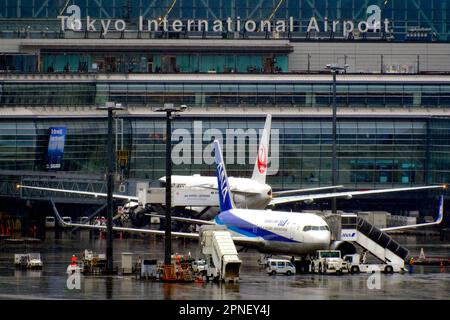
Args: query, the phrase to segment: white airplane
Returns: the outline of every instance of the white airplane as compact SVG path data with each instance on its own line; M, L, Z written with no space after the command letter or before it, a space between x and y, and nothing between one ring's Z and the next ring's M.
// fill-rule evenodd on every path
M254 167L253 173L251 178L233 177L229 177L230 188L233 195L233 200L238 208L264 209L269 205L273 205L272 200L289 195L310 192L329 190L344 187L342 186L332 186L274 192L271 186L266 183L267 172L268 168L268 157L270 145L270 137L272 117L269 113L266 118L264 129L262 134ZM209 189L217 191L217 179L213 176L203 176L196 174L190 176L172 175L172 187L188 189L192 190L199 189ZM218 203L218 194L214 193L211 199L213 203ZM208 212L214 216L219 212L216 208ZM166 183L166 177L162 177L159 181ZM195 208L195 211L201 212L204 208Z
M215 140L215 158L217 166L217 172L220 214L212 221L205 221L193 219L172 217L172 219L197 224L216 224L225 226L232 233L232 238L236 245L245 247L254 248L263 253L298 255L312 254L317 250L329 248L331 243L331 232L325 220L315 214L305 213L282 212L267 210L239 209L235 206L220 147L219 142ZM164 231L155 230L113 227L114 231L132 232L136 233L165 235ZM59 220L64 226L105 230L106 226L96 226L63 222L53 202L52 202L55 213ZM433 225L441 223L443 219L443 201L441 196L441 202L437 222L420 225L408 226L410 228ZM172 236L194 239L199 239L199 233L172 232ZM393 231L404 227L386 229L386 231Z

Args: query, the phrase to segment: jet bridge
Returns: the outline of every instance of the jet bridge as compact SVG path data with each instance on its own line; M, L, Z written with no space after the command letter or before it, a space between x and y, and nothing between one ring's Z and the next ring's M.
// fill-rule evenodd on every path
M341 241L353 242L369 252L384 263L393 263L399 265L403 268L406 259L409 253L407 249L394 240L387 234L374 226L362 218L355 215L342 215L341 234Z

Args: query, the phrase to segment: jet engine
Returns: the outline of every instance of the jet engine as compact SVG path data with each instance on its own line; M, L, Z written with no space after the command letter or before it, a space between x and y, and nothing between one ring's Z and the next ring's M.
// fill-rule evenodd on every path
M134 207L130 207L128 211L128 214L131 220L133 226L137 228L141 228L149 224L149 217L145 215L149 212L146 208L138 206Z

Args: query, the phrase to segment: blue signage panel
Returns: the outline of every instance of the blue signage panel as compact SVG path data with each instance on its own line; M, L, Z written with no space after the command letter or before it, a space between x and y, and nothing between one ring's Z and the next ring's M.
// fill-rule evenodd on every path
M48 143L47 165L47 169L61 169L64 150L65 140L67 129L64 127L53 127L49 128L50 132L49 145Z

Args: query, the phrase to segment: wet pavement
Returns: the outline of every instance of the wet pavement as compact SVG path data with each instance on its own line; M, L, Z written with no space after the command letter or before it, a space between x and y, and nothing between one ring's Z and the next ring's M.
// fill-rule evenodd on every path
M285 300L320 299L450 299L450 266L443 270L439 267L415 266L413 273L395 274L390 275L380 274L378 279L372 278L372 287L377 287L379 278L379 288L370 289L368 285L369 274L334 276L336 275L319 275L269 276L258 267L257 261L260 255L256 252L241 252L240 257L243 261L241 272L241 281L237 284L223 284L209 283L169 284L138 280L131 276L81 276L81 290L68 290L66 283L67 279L66 270L72 254L79 254L86 248L98 253L105 252L106 241L90 236L89 231L81 231L74 234L47 232L45 241L38 244L0 244L0 299L81 299L85 300L106 299L137 299L158 300L162 299L183 300L187 299L200 300ZM163 260L163 240L149 237L143 239L135 237L122 240L116 239L114 243L115 262L119 267L121 259L120 252L133 252L135 260L140 256ZM414 256L418 256L422 247L427 256L450 256L450 244L436 238L414 237L396 237L397 241L406 246ZM24 271L14 269L13 254L26 252L40 252L44 265L43 271ZM174 252L182 254L191 253L195 258L199 255L197 241L173 240Z

